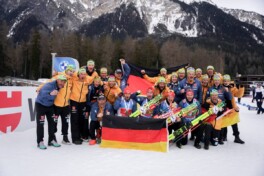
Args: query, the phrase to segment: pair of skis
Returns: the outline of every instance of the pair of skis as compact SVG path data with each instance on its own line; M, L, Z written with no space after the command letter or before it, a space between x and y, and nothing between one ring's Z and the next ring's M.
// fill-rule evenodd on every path
M147 110L155 108L156 106L162 98L162 95L160 94L156 96L155 97L145 104L140 108L133 113L128 117L130 117L134 118L146 113L147 111Z
M200 124L200 123L207 119L210 115L214 114L215 109L211 108L208 111L199 116L193 120L188 124L186 124L177 130L173 132L173 133L169 135L169 141L170 141L174 140L172 141L176 142L185 136L190 132L188 131L192 131L201 125ZM220 109L224 107L225 106L225 102L221 102L220 104L216 105L216 108ZM231 111L226 111L226 112L217 118L216 120L221 118Z
M175 122L176 120L176 118L183 117L185 116L190 112L197 110L199 106L199 103L197 102L195 102L184 108L179 110L178 108L175 108L166 113L163 114L157 117L159 119L165 119L166 117L168 124L171 124Z

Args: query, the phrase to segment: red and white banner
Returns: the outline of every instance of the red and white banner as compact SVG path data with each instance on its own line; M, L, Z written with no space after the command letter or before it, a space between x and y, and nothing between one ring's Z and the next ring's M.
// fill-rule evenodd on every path
M35 101L37 95L36 90L37 87L15 87L1 86L0 89L0 134L5 134L10 132L19 131L23 131L32 128L36 126L36 121L35 123L36 118Z

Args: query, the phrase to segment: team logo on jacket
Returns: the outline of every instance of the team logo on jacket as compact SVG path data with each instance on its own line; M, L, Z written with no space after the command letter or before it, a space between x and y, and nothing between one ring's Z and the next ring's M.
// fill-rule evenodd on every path
M12 91L10 95L9 96L7 91L2 91L4 92L0 92L0 111L1 109L0 118L0 132L7 133L9 128L12 133L16 128L17 128L20 122L22 114L21 110L20 109L20 113L18 109L22 107L22 92L20 91ZM18 111L19 112L14 112L14 111Z

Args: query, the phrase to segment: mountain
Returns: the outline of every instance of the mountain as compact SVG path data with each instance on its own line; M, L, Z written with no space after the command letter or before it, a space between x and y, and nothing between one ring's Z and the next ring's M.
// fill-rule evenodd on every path
M139 38L151 35L158 35L161 37L166 37L175 34L187 37L197 38L198 37L214 37L222 41L235 42L244 42L250 46L255 45L259 45L263 46L264 40L263 17L256 13L239 10L229 9L220 9L210 1L174 0L154 0L150 1L140 0L44 0L37 0L33 1L27 0L1 0L0 9L0 20L6 21L9 29L8 36L16 41L28 40L30 31L35 28L48 32L52 31L55 27L67 31L76 31L91 36L98 36L108 34L118 38L123 38L128 35L135 38Z

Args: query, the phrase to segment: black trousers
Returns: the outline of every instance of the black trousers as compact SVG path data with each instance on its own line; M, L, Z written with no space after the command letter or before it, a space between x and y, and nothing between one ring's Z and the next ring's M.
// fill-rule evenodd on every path
M175 131L182 127L183 123L181 122L176 122L168 126L168 131L170 135L174 129L174 131ZM176 142L178 143L182 143L182 139L181 139Z
M55 139L54 130L54 124L55 126L54 117L54 110L53 106L49 107L44 106L38 103L35 103L36 110L37 114L36 120L37 126L37 143L41 143L39 142L43 141L44 135L44 131L45 117L47 118L48 126L48 133L49 137L48 142L50 142Z
M264 111L263 110L262 106L263 102L258 99L256 99L257 103L257 105L258 109L257 114L261 114L259 113Z
M61 133L62 131L62 135L66 136L68 135L69 121L70 112L70 108L69 106L63 107L54 106L55 122L55 128L54 130L56 134L57 130L57 122L60 115L61 118L62 126Z
M233 131L233 135L235 136L239 136L240 133L238 129L238 124L237 123L231 126ZM221 139L227 138L227 134L228 130L226 126L225 128L223 128L221 129L220 138Z
M101 125L100 127L100 122L98 121L91 121L90 124L90 136L92 140L95 140L96 138L95 134L96 130L100 129Z
M76 102L71 100L70 102L71 112L71 121L70 119L71 125L72 141L80 140L82 138L88 138L89 136L88 120L89 120L87 116L87 118L85 117L86 109L86 102L80 103Z

